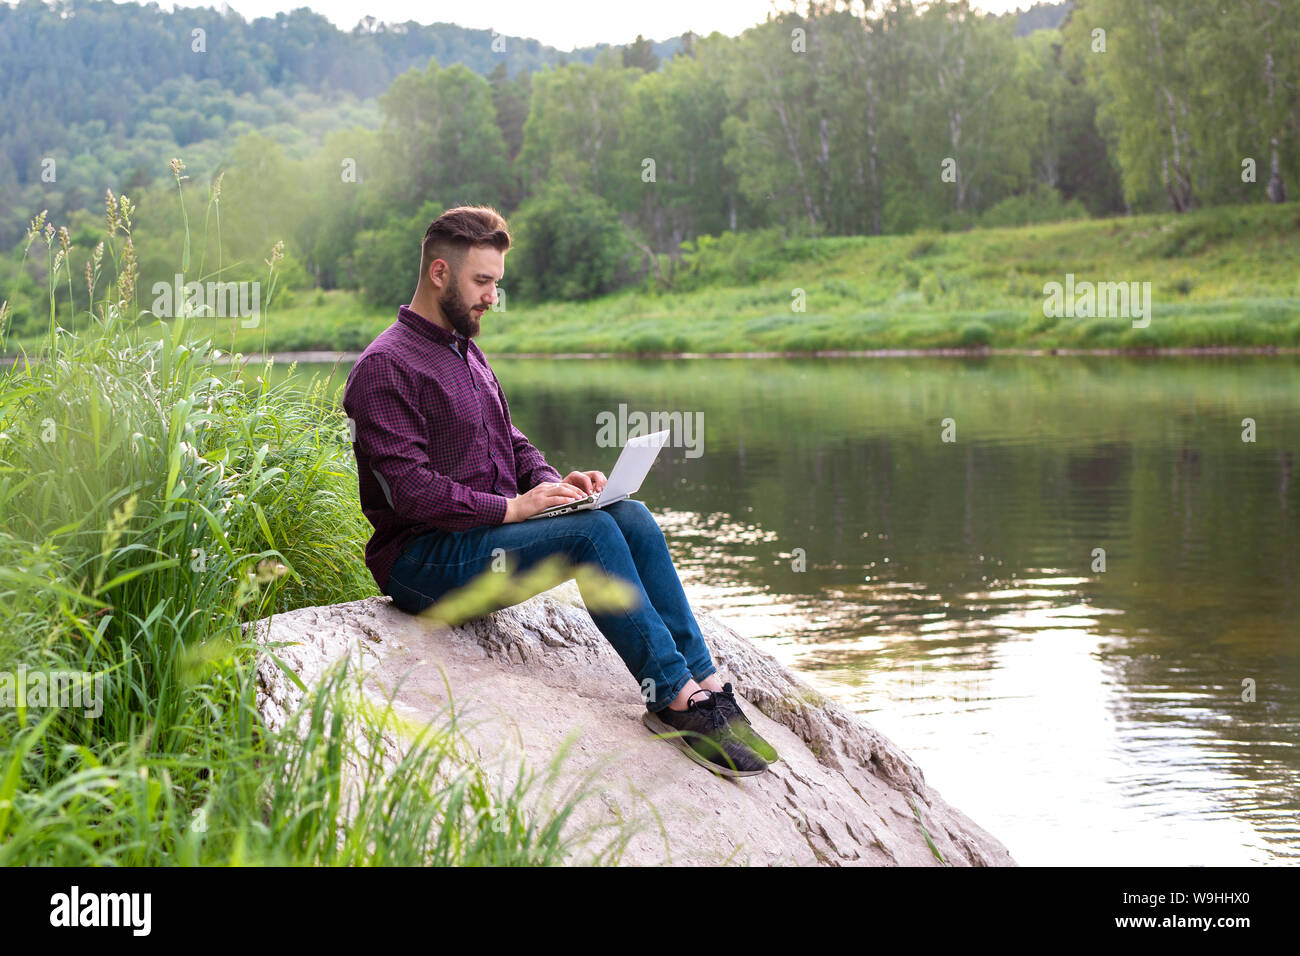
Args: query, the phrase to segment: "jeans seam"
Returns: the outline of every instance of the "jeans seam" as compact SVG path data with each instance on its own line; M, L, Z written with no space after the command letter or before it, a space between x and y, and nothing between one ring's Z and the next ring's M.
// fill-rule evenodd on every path
M627 610L623 608L621 612L634 627L642 639L644 647L650 657L657 662L660 673L665 679L666 684L668 675L653 648L648 636L638 623L633 618ZM606 564L600 557L598 542L587 532L577 531L570 534L577 534L587 539L597 554L598 561L602 567ZM690 680L689 670L687 668L685 678ZM644 591L644 584L640 590ZM675 641L673 641L675 651Z

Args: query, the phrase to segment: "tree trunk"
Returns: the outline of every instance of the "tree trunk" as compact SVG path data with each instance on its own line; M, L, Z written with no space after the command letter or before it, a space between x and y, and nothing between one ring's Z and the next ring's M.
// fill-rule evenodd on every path
M785 106L780 97L780 90L771 73L767 72L768 79L772 81L773 103L780 121L789 151L795 166L799 186L811 227L815 232L817 220L815 207L810 193L797 139L794 135Z
M1270 176L1266 190L1266 194L1270 201L1280 204L1286 202L1287 196L1286 188L1280 172L1279 143L1278 131L1274 131L1270 138ZM1272 50L1265 52L1265 74L1268 90L1269 115L1271 120L1275 86L1274 60Z
M1175 99L1174 95L1163 81L1163 54L1159 34L1159 26L1149 0L1147 0L1146 7L1155 46L1158 92L1164 95L1164 109L1157 103L1157 112L1167 112L1168 123L1172 154L1172 169L1162 150L1162 178L1173 208L1180 213L1188 210L1195 205L1191 176L1188 142L1189 135L1186 129L1180 129L1178 118L1180 112L1186 113L1186 107Z

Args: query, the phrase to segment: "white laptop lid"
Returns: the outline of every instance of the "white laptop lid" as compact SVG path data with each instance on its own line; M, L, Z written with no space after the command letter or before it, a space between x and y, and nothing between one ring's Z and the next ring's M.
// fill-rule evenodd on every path
M667 442L670 430L663 431L628 439L596 504L596 508L636 493L661 449Z

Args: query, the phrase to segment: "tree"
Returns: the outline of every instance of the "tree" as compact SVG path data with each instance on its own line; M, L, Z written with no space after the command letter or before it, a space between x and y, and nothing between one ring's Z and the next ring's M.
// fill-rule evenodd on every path
M622 49L622 67L640 69L646 72L653 73L658 69L659 59L653 50L653 44L638 33L634 42Z
M907 106L915 131L912 141L922 192L960 217L991 205L997 200L1029 185L1031 156L1029 147L1046 121L1045 108L1030 98L1010 22L972 15L967 0L950 3L932 3L919 17L908 18L905 37L914 67L908 74Z
M562 183L552 183L536 196L526 201L511 219L513 241L507 268L512 277L512 287L518 297L531 301L585 299L613 290L626 278L630 248L616 211L607 201L589 193L573 189Z
M726 89L732 112L723 123L724 136L730 145L726 155L727 164L736 171L741 190L753 201L770 206L774 217L786 223L805 218L810 232L817 232L824 219L824 206L828 187L815 160L819 115L815 105L817 82L796 30L806 31L808 22L796 14L783 14L743 33L733 48L733 68L726 77Z
M1202 154L1209 194L1219 201L1246 201L1258 195L1262 184L1264 197L1275 203L1285 202L1288 194L1287 179L1297 176L1297 135L1300 131L1300 26L1285 10L1281 0L1234 0L1205 9L1192 20L1187 42L1187 60L1197 64L1197 81L1190 92L1197 128L1198 157ZM1242 183L1241 164L1248 157L1258 166L1256 182Z
M422 239L429 224L446 210L440 204L431 201L423 204L414 216L404 216L394 213L381 227L360 232L356 237L355 262L357 278L364 297L371 304L395 308L409 301L418 281Z
M727 229L738 189L734 174L726 167L721 150L708 148L726 117L728 106L722 80L708 57L676 57L660 71L643 75L635 84L620 135L617 188L605 191L633 229L648 238L647 255L654 250L676 256L682 240Z
M386 194L395 205L412 209L429 200L447 207L474 202L500 204L507 190L509 171L505 141L497 124L492 89L486 80L459 64L443 71L433 59L424 72L412 70L397 78L379 100L385 119L380 132L384 161L381 173Z
M541 72L533 79L533 95L524 133L524 144L515 166L525 189L532 193L548 182L559 180L573 187L602 197L615 181L633 171L616 169L618 140L634 82L643 74L638 70L571 65Z
M1067 40L1091 51L1088 62L1100 93L1099 125L1117 147L1116 154L1123 181L1126 200L1132 203L1148 200L1156 190L1162 190L1171 208L1180 213L1197 205L1193 174L1192 114L1189 96L1193 67L1185 58L1188 8L1175 17L1173 11L1151 0L1089 0L1077 10L1066 30ZM1188 0L1192 6L1203 6L1203 0Z

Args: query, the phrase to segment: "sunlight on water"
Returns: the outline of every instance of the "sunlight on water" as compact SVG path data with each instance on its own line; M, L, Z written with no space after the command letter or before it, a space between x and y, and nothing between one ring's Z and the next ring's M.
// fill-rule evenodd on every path
M1003 839L1016 859L1024 865L1221 865L1276 862L1285 853L1257 848L1260 829L1223 799L1241 791L1242 779L1218 766L1235 755L1213 750L1218 735L1208 730L1125 719L1115 701L1136 699L1177 706L1182 717L1223 717L1208 709L1195 713L1192 704L1217 700L1214 694L1162 688L1134 692L1121 685L1102 661L1109 639L1094 632L1100 620L1123 612L1076 602L1078 587L1087 581L1048 570L993 590L961 592L958 600L991 612L978 624L910 611L916 602L937 602L920 584L884 582L861 605L827 606L832 595L814 603L708 583L698 569L683 576L698 606L725 615L728 625L762 645L824 692L852 708L907 751L942 794ZM1263 820L1273 839L1294 842L1298 829ZM663 524L699 528L704 522L677 513ZM851 633L865 611L866 621L888 622L865 632ZM696 548L682 565L710 563ZM1001 638L993 643L971 641L981 636ZM875 665L864 675L863 657Z

